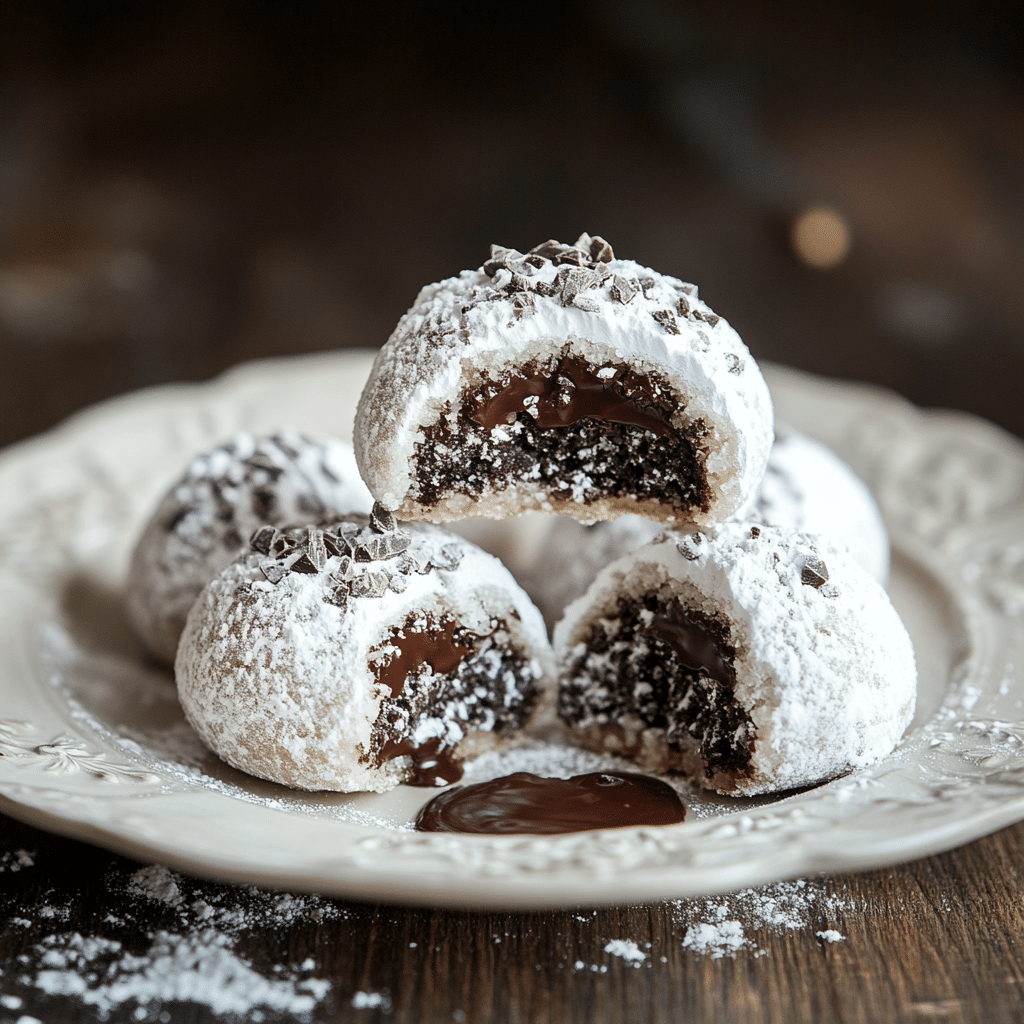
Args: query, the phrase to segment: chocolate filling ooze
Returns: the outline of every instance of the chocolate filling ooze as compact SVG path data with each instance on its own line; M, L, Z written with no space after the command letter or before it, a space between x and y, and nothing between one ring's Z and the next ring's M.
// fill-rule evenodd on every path
M611 727L626 719L639 719L645 728L663 729L668 748L679 753L696 747L706 775L749 776L756 735L754 722L735 696L735 650L728 625L717 617L686 606L676 596L666 601L654 593L636 597L620 596L616 609L594 620L583 639L586 649L567 674L559 691L559 714L570 727Z
M523 726L539 696L528 656L508 641L507 624L492 619L490 632L483 636L464 627L451 618L427 619L412 613L401 628L394 627L382 649L397 648L398 653L385 653L372 668L379 683L388 688L372 731L370 758L379 765L403 755L413 760L406 784L425 786L443 785L461 779L462 768L452 751L459 741L436 736L417 746L412 738L423 721L433 718L456 723L462 732L482 729L506 736Z
M711 498L706 472L708 430L703 420L685 421L683 406L666 381L655 373L643 374L625 366L597 366L568 351L544 364L532 361L498 381L486 380L467 389L461 397L457 418L442 415L437 422L421 429L425 439L416 446L418 501L429 506L456 492L474 498L492 489L501 490L506 480L537 480L555 499L586 504L611 496L670 505L681 513L708 510Z

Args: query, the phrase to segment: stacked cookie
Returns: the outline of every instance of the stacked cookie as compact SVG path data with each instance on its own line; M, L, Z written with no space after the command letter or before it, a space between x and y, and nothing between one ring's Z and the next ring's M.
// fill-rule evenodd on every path
M888 554L884 531L868 492L834 456L797 434L774 439L773 409L764 379L736 332L700 300L695 287L615 256L605 240L584 235L572 246L550 241L524 254L495 246L483 267L424 289L378 356L356 412L354 459L375 503L367 518L365 497L295 526L291 514L255 526L247 548L203 590L188 616L175 664L183 707L208 745L229 762L262 777L309 789L384 789L402 780L441 785L458 776L458 759L521 734L551 697L568 732L579 743L627 754L649 768L681 770L720 792L753 793L807 785L870 762L890 751L911 719L916 683L912 646L882 587ZM536 510L570 515L552 529L540 564L524 577L554 628L554 660L538 610L500 562L436 525L471 518L504 518ZM160 557L138 554L133 579L149 580ZM171 509L146 537L170 534Z

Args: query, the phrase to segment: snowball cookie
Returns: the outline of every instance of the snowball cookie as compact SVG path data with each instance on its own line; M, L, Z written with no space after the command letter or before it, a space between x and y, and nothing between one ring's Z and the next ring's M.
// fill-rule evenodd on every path
M606 241L583 234L573 247L550 240L525 254L495 246L484 268L424 288L379 354L360 400L355 423L356 458L372 495L402 518L440 522L471 518L503 518L534 510L566 512L582 521L597 521L631 511L662 522L720 523L747 501L762 477L771 444L773 417L769 392L757 366L734 330L697 298L696 287L615 256Z
M790 427L777 424L775 441L761 486L752 502L738 513L736 518L786 527L793 530L824 535L846 546L856 561L881 584L887 583L889 568L889 541L879 508L866 484L830 449Z
M388 514L376 509L370 518L353 515L331 525L281 531L266 526L253 537L250 554L225 569L201 593L188 617L175 665L180 701L190 722L210 749L233 766L268 780L306 790L385 791L402 782L439 786L461 777L460 759L507 741L530 720L551 680L551 653L540 614L500 561L444 529L426 524L397 525Z
M831 450L790 427L776 424L776 438L761 485L755 496L734 518L828 537L834 543L846 546L853 558L881 584L887 583L889 560L888 536L877 505L866 485ZM549 623L555 623L568 603L584 593L602 567L659 536L663 525L631 514L614 520L585 526L566 516L554 521L522 581Z
M161 502L134 550L127 585L127 608L134 627L153 654L172 664L187 613L203 586L245 549L250 536L259 525L318 521L351 511L368 512L373 502L357 471L351 445L341 440L308 437L288 429L271 436L255 438L244 432L224 445L198 456Z
M559 714L574 735L587 746L625 753L650 770L685 770L706 787L722 793L757 794L813 784L869 764L890 752L911 720L916 699L916 666L911 640L882 588L842 549L821 538L768 526L728 524L715 537L700 533L682 536L670 534L605 567L584 596L570 605L555 631L555 649L560 667Z

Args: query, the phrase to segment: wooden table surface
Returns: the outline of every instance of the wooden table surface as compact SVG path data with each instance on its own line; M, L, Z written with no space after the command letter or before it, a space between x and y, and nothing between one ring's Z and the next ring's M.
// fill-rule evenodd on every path
M208 2L149 6L111 0L89 4L5 4L0 21L0 445L29 436L103 397L164 381L203 379L245 358L381 343L422 284L481 263L491 242L527 247L548 238L600 232L625 256L688 279L739 329L756 357L888 386L923 405L963 408L1024 436L1024 96L1021 6L993 1L778 3L563 0L535 16L473 5L441 20L428 3L293 6ZM76 1021L288 1020L511 1022L756 1021L1023 1021L1024 824L926 860L864 874L806 879L726 897L634 907L543 913L455 913L288 896L184 878L0 817L0 1024ZM825 203L839 213L853 240L847 257L828 271L807 264L789 238L800 211Z
M814 877L729 896L613 908L521 913L440 911L297 896L282 903L282 895L163 873L144 893L131 882L141 865L80 842L59 838L0 816L0 1021L93 1022L103 1009L111 1021L223 1021L217 1012L239 1005L269 1021L292 1020L307 977L330 985L315 988L307 1018L316 1021L629 1024L633 1022L877 1022L881 1021L1008 1022L1024 1018L1024 823L950 852L900 866L859 874ZM86 978L95 995L64 995L68 973ZM190 986L195 1001L177 1001L161 971ZM53 959L72 942L85 951L77 966ZM224 988L222 1003L201 980L204 970ZM120 944L93 951L73 935ZM270 985L271 1005L252 1007L254 994ZM200 951L196 959L168 956L168 949ZM103 975L111 962L121 974Z

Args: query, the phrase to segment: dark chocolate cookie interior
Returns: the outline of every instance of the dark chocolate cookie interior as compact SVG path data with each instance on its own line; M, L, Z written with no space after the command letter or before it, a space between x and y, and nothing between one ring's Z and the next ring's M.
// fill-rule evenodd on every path
M683 424L681 404L666 381L657 374L640 374L625 366L598 366L568 352L543 363L531 362L502 378L474 385L454 402L460 413L454 427L446 414L422 431L425 439L416 445L417 500L429 506L454 493L475 497L492 488L503 489L507 482L525 479L540 482L555 499L587 504L611 496L668 505L681 514L709 510L710 494L705 468L707 426L700 418ZM504 427L504 438L491 433L494 427Z
M387 645L400 651L381 660L375 668L376 678L392 692L384 700L372 731L369 758L379 764L400 756L410 756L413 763L407 783L428 786L456 781L463 775L461 767L451 754L452 744L435 737L418 746L411 740L420 725L430 718L456 722L465 730L487 730L504 737L521 728L537 703L538 689L530 667L531 657L510 640L506 623L492 619L489 632L481 636L450 619L424 619L411 614L400 629L394 627Z
M652 593L639 598L620 596L615 613L595 619L584 639L586 648L563 677L559 697L559 715L571 728L612 727L626 719L641 720L645 728L663 729L669 749L679 751L697 748L707 777L722 773L738 777L749 776L756 730L746 710L735 698L734 650L728 625L697 610L686 608L677 598L665 603Z

